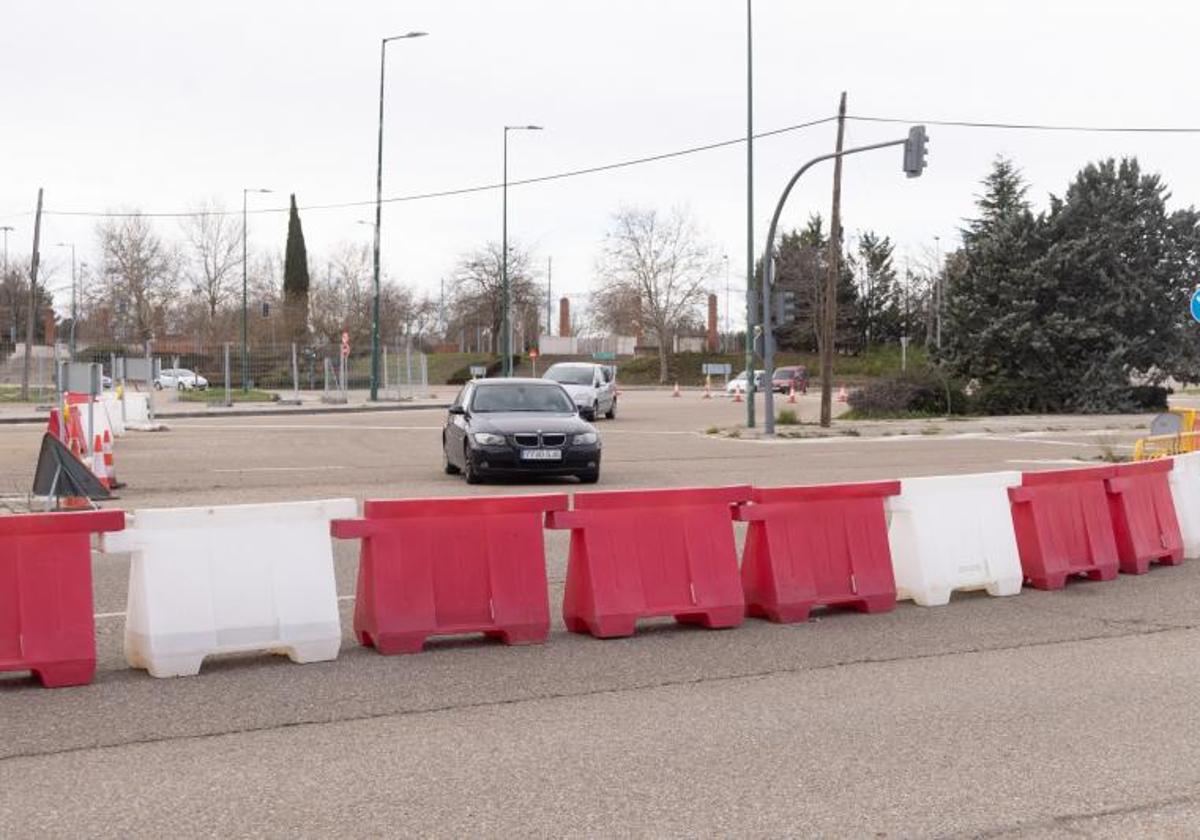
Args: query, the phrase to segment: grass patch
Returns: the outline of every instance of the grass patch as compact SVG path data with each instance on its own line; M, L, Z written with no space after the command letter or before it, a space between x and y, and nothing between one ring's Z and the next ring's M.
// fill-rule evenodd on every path
M797 414L794 410L788 409L781 409L776 416L776 423L779 425L786 425L790 426L799 424L799 419Z
M736 428L731 430L727 433L728 437L736 439L741 437L741 430Z
M224 404L226 395L224 389L216 389L211 388L204 390L196 390L182 391L178 393L179 402L184 402L208 404ZM231 393L232 401L236 403L257 403L274 402L279 400L279 394L258 389L251 389L245 392L239 389L233 389Z
M926 427L921 429L920 434L929 436L930 435L936 435L940 434L942 430L937 427Z
M861 421L888 420L918 420L945 419L941 413L930 413L906 411L888 412L863 412L852 409L837 416L837 420L857 420Z
M21 399L19 386L0 386L0 403L13 403L40 404L48 400L52 402L57 401L53 388L43 388L31 385L28 392L28 399Z
M714 435L719 433L720 429L716 426L709 426L705 431L705 435Z

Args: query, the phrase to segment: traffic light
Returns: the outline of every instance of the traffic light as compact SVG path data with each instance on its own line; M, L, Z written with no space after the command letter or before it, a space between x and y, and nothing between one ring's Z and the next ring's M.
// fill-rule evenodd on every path
M775 325L782 326L794 323L796 319L796 295L794 291L778 290L774 293L772 314Z
M907 140L905 141L903 168L908 178L920 177L927 164L927 149L928 139L925 126L918 125L910 128Z

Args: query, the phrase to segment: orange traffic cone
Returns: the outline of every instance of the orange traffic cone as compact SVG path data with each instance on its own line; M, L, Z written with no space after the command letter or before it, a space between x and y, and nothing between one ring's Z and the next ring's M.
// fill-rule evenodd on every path
M103 455L106 474L109 481L110 488L115 489L125 486L117 479L115 471L115 459L114 444L110 431L105 429L103 439Z
M840 386L837 396L837 402L844 403L848 401L848 397L847 392L845 386Z
M704 389L703 399L711 399L711 377L706 375L705 384L705 391Z
M787 401L787 403L791 404L795 404L797 402L794 384L789 386L789 391Z
M94 438L94 444L92 452L92 471L100 482L106 489L110 489L110 485L105 462L105 458L101 436L98 433Z
M678 383L676 381L672 395L675 399L681 397L681 395Z

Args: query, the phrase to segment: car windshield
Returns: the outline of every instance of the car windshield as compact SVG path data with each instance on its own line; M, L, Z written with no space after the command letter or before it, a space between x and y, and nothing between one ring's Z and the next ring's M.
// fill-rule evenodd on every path
M544 385L521 383L478 387L472 400L471 410L479 413L502 412L541 412L574 413L575 409L573 402L560 387L548 384Z
M175 375L182 377L189 377L195 375L192 371L185 369L178 369L174 371Z
M563 367L555 366L546 371L545 378L558 383L589 386L593 385L594 375L591 367Z

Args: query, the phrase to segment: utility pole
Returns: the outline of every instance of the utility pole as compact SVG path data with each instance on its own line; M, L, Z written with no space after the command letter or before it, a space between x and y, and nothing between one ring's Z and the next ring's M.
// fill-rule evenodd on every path
M826 279L820 363L821 369L821 400L820 423L823 428L831 426L833 361L837 314L837 292L840 269L840 246L841 235L840 212L842 161L846 107L846 93L842 92L839 105L832 199L828 274Z
M547 329L546 333L548 336L553 335L552 318L552 257L548 256L547 261Z
M940 236L934 236L936 257L935 270L936 310L936 346L940 350L942 346L942 322L944 302L944 282L942 264L942 253L940 243Z
M754 351L753 329L755 304L753 290L754 283L753 190L753 62L752 39L752 0L746 0L747 90L747 128L746 132L747 162L746 179L747 191L746 266L746 305L745 362L747 375L746 394L747 428L755 428Z
M36 308L36 287L40 256L39 250L40 244L40 230L43 202L43 189L39 187L38 194L30 272L29 295L28 311L27 315L25 351L22 374L21 395L22 401L28 400L29 384L31 369L31 354L34 335Z

